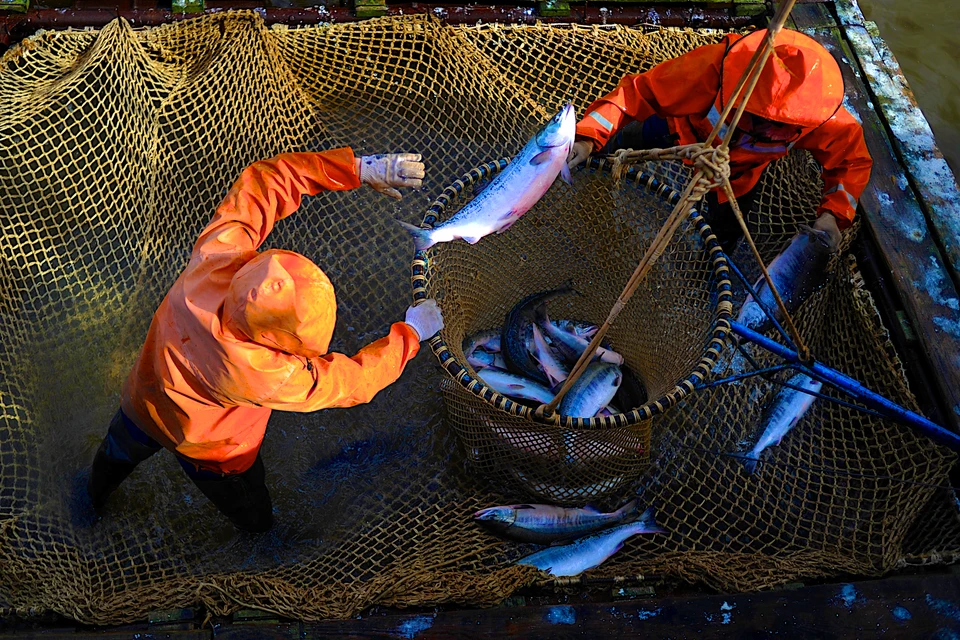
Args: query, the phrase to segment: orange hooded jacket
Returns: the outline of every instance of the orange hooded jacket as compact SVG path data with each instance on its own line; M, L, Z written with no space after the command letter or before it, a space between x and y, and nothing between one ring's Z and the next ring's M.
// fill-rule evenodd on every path
M367 346L352 358L327 351L336 320L336 302L332 285L320 269L303 256L289 251L257 252L277 222L297 210L303 195L313 195L323 190L349 190L360 186L352 150L345 148L318 153L290 153L253 164L242 173L195 244L189 263L155 312L144 346L123 388L121 406L125 414L156 441L198 467L222 474L242 473L255 462L272 409L302 412L364 404L396 379L420 348L416 330L401 321L392 325L389 335Z
M761 142L740 131L730 141L731 184L737 197L749 192L757 183L764 168L793 148L807 149L820 164L825 185L819 213L830 212L837 218L840 228L849 227L854 218L858 199L869 181L872 163L860 125L842 105L844 93L841 71L832 56L816 41L795 31L783 30L745 110L758 116L797 127L797 137L791 142ZM734 34L727 35L720 44L702 46L682 56L664 62L643 74L625 76L615 90L591 104L577 127L577 138L593 141L594 151L599 151L618 129L632 121L642 121L655 114L667 120L672 133L679 135L679 145L701 142L707 139L755 50L762 44L766 29L744 37ZM724 193L717 192L721 202L727 201Z

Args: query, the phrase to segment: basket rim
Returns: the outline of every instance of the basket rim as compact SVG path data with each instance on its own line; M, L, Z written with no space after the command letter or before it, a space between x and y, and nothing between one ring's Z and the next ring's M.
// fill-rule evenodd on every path
M733 296L727 259L709 225L695 207L691 207L690 216L712 262L717 292L711 336L694 370L663 395L627 412L603 417L581 418L554 414L550 416L539 415L536 410L516 402L492 389L460 363L439 333L428 341L442 368L461 386L488 404L513 416L530 420L534 423L569 428L605 429L631 426L647 421L673 407L694 390L696 385L704 380L716 364L726 344L726 338L731 331ZM427 210L421 224L421 228L432 228L450 203L457 200L467 188L502 171L511 160L504 158L475 167L444 189ZM678 203L682 195L652 175L632 166L623 181L659 197L672 207ZM416 251L411 264L411 284L414 304L427 299L427 275L430 269L430 255L435 248ZM609 173L613 165L604 158L590 158L584 167Z

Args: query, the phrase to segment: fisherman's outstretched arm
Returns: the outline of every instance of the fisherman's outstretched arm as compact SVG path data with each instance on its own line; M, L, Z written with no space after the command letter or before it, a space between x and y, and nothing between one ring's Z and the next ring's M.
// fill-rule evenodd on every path
M599 151L618 130L632 121L642 121L655 114L664 117L677 117L708 113L720 87L720 65L727 46L726 40L718 44L701 46L679 57L661 63L644 73L625 76L613 91L597 100L588 107L583 118L577 125L577 140L592 140L594 152Z
M845 108L841 107L834 117L797 142L796 147L809 150L823 169L824 191L818 214L831 213L836 219L840 229L848 228L854 220L858 200L869 182L872 166L872 160L865 142L862 127Z
M418 354L420 337L411 326L403 322L393 323L387 336L368 345L352 357L337 353L329 353L321 357L308 360L310 366L299 367L271 398L262 402L263 406L278 410L306 412L329 408L345 408L369 402L379 391L396 381L409 361Z
M212 220L203 231L194 248L194 255L256 250L262 245L277 221L290 215L299 208L302 197L316 194L325 190L350 190L360 186L357 160L349 147L320 152L286 153L270 159L255 162L243 171L218 208Z

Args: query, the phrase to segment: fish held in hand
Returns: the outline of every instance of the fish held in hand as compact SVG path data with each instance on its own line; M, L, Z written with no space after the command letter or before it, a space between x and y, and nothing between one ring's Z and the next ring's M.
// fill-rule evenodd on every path
M568 184L571 180L566 158L575 136L576 116L573 106L568 103L550 122L540 129L492 182L450 219L432 229L424 229L402 222L398 222L412 235L417 250L425 250L438 243L461 239L473 244L491 233L501 233L507 229L540 200L560 174Z
M825 281L825 272L830 258L837 250L836 242L828 232L803 226L800 231L770 264L767 270L789 313L793 314L800 306ZM750 329L762 333L770 329L774 324L752 296L748 296L736 320ZM782 323L784 319L765 278L761 277L754 287L762 304L773 313L778 323Z
M655 520L653 507L646 510L637 521L616 526L587 536L567 545L551 547L521 559L517 564L532 566L558 577L578 575L583 572L598 566L621 549L625 540L634 535L644 533L666 533L665 529L658 526Z
M759 458L763 451L769 447L779 445L783 438L802 418L816 400L815 396L784 386L777 394L774 401L764 417L764 430L754 448L743 456L746 471L751 474L755 471ZM789 379L788 384L817 394L822 387L821 383L802 373L798 373Z
M548 544L572 539L600 529L620 523L635 515L637 510L637 500L635 499L614 512L604 513L590 506L582 508L565 508L556 506L539 504L524 504L493 507L477 511L473 517L477 523L495 533L518 541Z

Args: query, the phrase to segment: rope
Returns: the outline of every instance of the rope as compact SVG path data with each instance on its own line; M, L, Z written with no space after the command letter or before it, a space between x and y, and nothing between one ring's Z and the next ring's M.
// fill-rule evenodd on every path
M642 150L622 149L615 153L612 173L615 179L622 179L629 165L641 161L683 159L693 163L695 170L692 179L610 311L607 318L573 368L559 391L550 403L540 406L536 411L537 417L558 420L553 414L566 394L588 366L607 331L652 266L659 258L695 202L703 198L711 189L722 187L731 203L731 207L757 260L798 347L798 351L806 364L810 362L810 352L800 338L796 328L755 246L730 185L729 144L769 56L772 52L776 37L782 29L796 0L787 0L778 8L762 46L756 51L716 124L705 142L662 149ZM719 148L712 146L735 103L739 104ZM739 100L742 91L743 99Z

